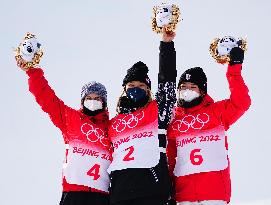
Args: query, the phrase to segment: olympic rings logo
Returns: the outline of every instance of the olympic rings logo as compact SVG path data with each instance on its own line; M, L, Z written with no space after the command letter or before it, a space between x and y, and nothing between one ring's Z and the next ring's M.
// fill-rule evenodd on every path
M87 136L87 140L94 143L95 142L97 142L99 140L101 144L105 146L109 146L109 142L107 138L105 136L103 130L102 130L99 128L94 128L93 125L86 123L84 123L81 127L81 132L85 135Z
M173 130L177 130L180 132L185 132L189 130L191 128L197 130L199 130L203 128L206 123L208 123L210 118L208 114L204 113L200 114L196 115L198 116L188 115L187 115L181 120L176 120L173 124Z
M135 115L133 114L129 114L125 116L125 117L121 119L116 119L118 120L114 121L112 125L113 129L117 131L117 132L121 132L127 128L125 127L132 128L133 128L137 126L139 121L143 119L144 117L144 113L142 110L141 112Z

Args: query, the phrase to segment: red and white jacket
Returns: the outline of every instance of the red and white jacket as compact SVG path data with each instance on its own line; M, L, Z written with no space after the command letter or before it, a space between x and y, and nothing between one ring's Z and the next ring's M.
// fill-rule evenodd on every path
M131 168L151 168L156 166L159 162L160 158L160 154L161 148L159 148L158 129L158 110L156 101L152 101L144 108L142 108L128 114L119 114L114 118L110 120L110 125L109 129L108 134L113 145L114 150L113 155L113 160L109 168L109 172Z
M27 70L29 78L28 82L30 91L35 97L37 102L41 107L44 112L48 113L52 122L61 130L66 146L66 156L63 165L63 192L76 191L86 191L108 193L109 184L110 182L107 170L111 162L111 146L107 137L108 115L107 111L92 117L83 114L81 110L74 110L66 105L57 97L45 78L42 69L38 68Z
M186 109L176 106L174 119L170 125L168 131L168 143L167 152L169 163L170 174L174 180L176 194L175 197L177 202L188 201L217 200L223 200L229 202L231 194L231 187L229 161L227 152L228 148L226 132L232 124L238 120L250 106L251 102L250 98L248 94L248 89L243 80L241 74L242 64L228 66L228 70L226 75L228 80L231 93L230 98L218 102L214 102L209 95L205 96L202 103L194 107Z

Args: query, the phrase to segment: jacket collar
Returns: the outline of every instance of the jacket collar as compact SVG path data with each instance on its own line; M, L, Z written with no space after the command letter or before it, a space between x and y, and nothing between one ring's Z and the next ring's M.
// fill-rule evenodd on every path
M90 116L83 113L83 109L81 109L79 110L81 114L81 118L86 118L90 119L91 123L92 122L101 128L106 130L108 125L109 119L109 114L108 110L103 111L94 116Z
M175 114L178 115L182 115L192 113L197 111L215 102L214 101L207 93L203 98L202 102L199 105L189 108L176 107L175 110Z

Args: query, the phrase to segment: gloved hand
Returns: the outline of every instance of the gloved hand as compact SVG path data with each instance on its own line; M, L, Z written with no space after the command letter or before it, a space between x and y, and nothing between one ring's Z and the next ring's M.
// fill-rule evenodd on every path
M244 50L239 47L234 47L230 52L230 60L229 64L232 65L238 64L242 64L244 59Z

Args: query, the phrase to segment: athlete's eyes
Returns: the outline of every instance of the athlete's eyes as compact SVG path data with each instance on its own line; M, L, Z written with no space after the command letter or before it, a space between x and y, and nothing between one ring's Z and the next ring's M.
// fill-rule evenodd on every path
M145 86L145 84L140 84L139 87L144 88Z
M95 97L94 100L100 101L102 99L99 97Z
M134 84L128 84L126 85L130 88L134 87Z

